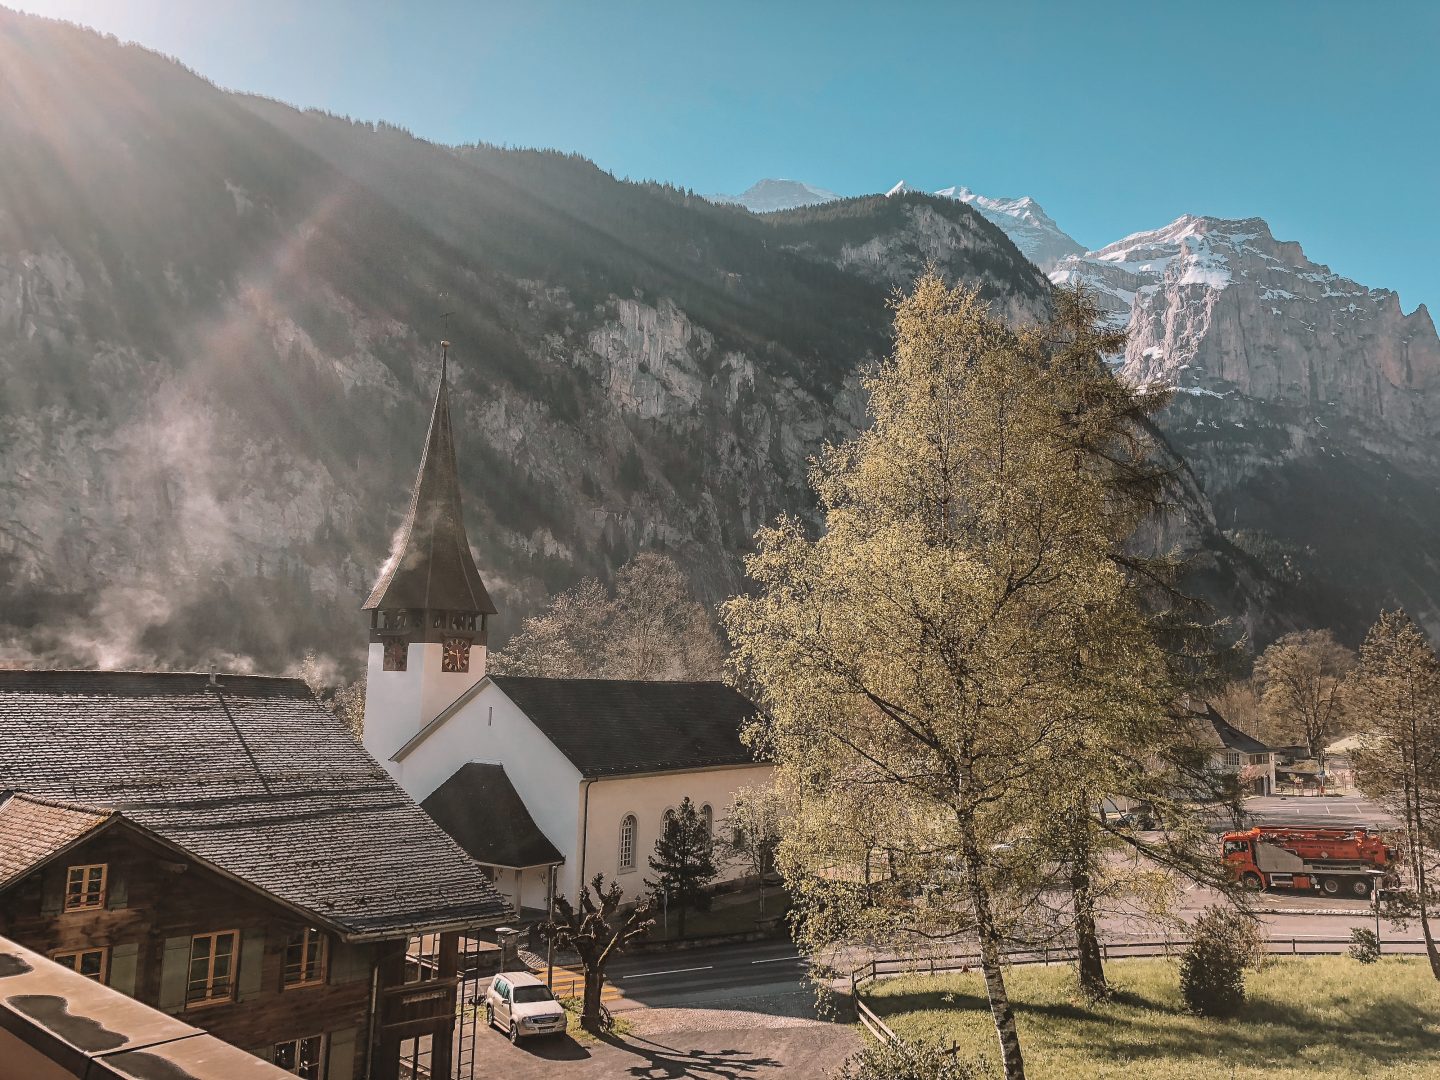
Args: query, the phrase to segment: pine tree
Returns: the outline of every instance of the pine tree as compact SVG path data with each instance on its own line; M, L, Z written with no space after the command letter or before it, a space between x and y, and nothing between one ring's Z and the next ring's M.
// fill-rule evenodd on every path
M687 909L708 910L710 903L708 888L718 874L713 855L713 842L708 821L698 811L690 798L686 796L677 811L667 814L664 828L648 864L655 877L645 881L656 897L665 897L667 906L676 908L678 917L677 937L684 938Z

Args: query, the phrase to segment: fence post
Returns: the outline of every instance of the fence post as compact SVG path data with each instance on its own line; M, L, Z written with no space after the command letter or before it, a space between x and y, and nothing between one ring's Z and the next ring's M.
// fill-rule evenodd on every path
M1292 955L1298 955L1298 944L1296 938L1292 937Z

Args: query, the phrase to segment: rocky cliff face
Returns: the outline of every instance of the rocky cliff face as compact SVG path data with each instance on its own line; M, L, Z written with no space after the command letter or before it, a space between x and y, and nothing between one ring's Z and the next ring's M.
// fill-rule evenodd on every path
M1434 629L1440 627L1440 568L1430 554L1440 512L1440 341L1424 306L1405 316L1394 292L1359 285L1306 258L1298 243L1278 241L1261 219L1227 220L1187 216L1155 231L1138 233L1096 251L1062 260L1050 276L1061 284L1079 282L1092 289L1129 331L1129 344L1116 365L1122 376L1140 384L1163 383L1177 388L1176 400L1161 419L1166 435L1195 470L1231 538L1289 582L1288 594L1275 600L1298 621L1334 625L1353 640L1383 605L1404 604Z

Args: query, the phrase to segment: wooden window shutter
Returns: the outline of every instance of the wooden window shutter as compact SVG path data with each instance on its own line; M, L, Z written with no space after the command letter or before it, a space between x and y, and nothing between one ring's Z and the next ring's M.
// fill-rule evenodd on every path
M126 908L128 900L128 892L126 875L112 873L109 877L107 884L107 908L113 910Z
M330 1035L326 1067L326 1080L354 1080L358 1029L350 1028L335 1032Z
M49 915L59 914L62 909L64 901L66 867L52 864L42 872L42 880L41 913Z
M369 949L332 940L330 959L330 981L335 984L354 982L369 979L371 970Z
M128 943L114 946L111 951L109 966L108 985L113 989L128 996L135 997L135 990L139 947L137 943Z
M185 1003L192 939L189 935L165 939L161 970L160 996L158 1004L160 1009L171 1012L179 1012Z
M259 994L262 988L265 944L265 935L263 930L242 930L241 939L238 978L238 1000L245 1001Z

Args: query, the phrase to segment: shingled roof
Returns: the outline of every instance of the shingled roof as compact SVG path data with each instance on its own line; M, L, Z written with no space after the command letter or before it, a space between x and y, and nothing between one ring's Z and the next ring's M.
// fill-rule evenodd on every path
M1272 748L1230 724L1212 705L1207 704L1203 720L1213 732L1213 741L1211 745L1249 755L1270 753ZM1210 742L1209 733L1202 728L1206 742Z
M103 812L113 810L172 844L299 909L348 936L395 936L412 929L495 922L509 911L480 869L398 786L299 680L223 675L213 687L205 675L79 671L0 671L0 787Z
M490 614L497 613L476 567L464 527L452 426L449 409L446 369L442 361L442 373L410 506L396 539L395 547L363 609L448 609Z
M489 677L586 777L595 777L756 763L753 751L741 741L741 730L757 713L755 706L730 686L714 681L692 682L549 678L496 675Z
M466 763L422 802L422 808L479 863L510 868L524 868L562 863L564 858L536 824L507 776L502 764Z
M0 852L0 889L74 845L114 819L110 811L83 808L29 796L0 792Z

